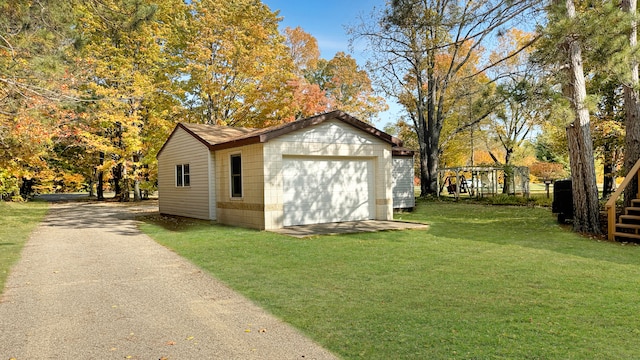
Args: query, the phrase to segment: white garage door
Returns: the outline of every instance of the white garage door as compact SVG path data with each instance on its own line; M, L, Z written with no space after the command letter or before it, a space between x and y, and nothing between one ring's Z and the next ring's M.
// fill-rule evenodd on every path
M283 157L284 213L283 226L373 219L375 210L374 197L373 160L298 157Z

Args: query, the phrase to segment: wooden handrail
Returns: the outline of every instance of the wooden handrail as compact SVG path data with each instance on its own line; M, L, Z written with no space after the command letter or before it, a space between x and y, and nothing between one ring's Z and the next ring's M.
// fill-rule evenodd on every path
M640 158L638 160L630 171L629 171L624 179L613 194L611 195L605 205L605 208L607 212L608 230L608 238L611 242L615 240L615 235L614 237L615 229L616 217L615 204L617 200L622 194L624 190L635 176L637 175L640 170ZM638 183L638 189L637 193L640 193L640 180Z

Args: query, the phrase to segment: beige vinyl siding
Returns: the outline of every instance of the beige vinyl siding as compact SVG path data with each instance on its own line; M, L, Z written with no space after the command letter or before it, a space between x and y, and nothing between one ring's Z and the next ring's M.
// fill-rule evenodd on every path
M392 179L393 183L392 187L393 197L393 209L406 209L415 207L414 176L414 164L413 157L409 156L394 156L392 159L393 166L392 171Z
M375 211L375 219L382 220L389 220L393 218L391 179L391 145L377 138L351 126L339 120L329 120L320 124L289 133L272 140L264 145L264 181L265 225L267 229L282 227L284 215L283 206L283 156L302 156L321 159L332 158L336 159L369 160L373 161L373 180Z
M159 213L204 219L216 219L215 213L211 212L210 201L216 201L210 199L210 190L213 186L210 182L210 177L213 172L209 149L203 144L181 128L177 128L175 132L166 145L158 158L158 183ZM176 165L189 164L190 176L190 186L176 187Z
M258 229L265 229L264 210L264 175L263 144L259 143L230 149L215 151L216 175L216 183L217 215L219 223ZM236 154L241 154L242 182L242 197L232 197L230 185L231 181L230 156Z

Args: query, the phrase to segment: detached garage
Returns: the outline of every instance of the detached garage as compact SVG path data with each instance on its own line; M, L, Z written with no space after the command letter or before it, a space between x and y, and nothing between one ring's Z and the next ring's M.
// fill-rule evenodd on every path
M375 218L374 168L372 159L307 157L283 157L283 187L284 193L283 226L364 220Z
M400 179L413 179L413 167L398 167L397 156L413 161L413 152L403 149L401 141L341 111L332 112L265 129L249 129L186 123L178 124L158 154L158 184L160 213L215 220L221 223L260 229L275 229L287 226L373 219L390 221L393 217L394 203L401 204L393 198L394 184L403 182L393 181L392 172Z

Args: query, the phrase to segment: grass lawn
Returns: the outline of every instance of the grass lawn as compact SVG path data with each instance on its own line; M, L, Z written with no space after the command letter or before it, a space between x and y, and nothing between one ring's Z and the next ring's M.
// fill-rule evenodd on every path
M19 258L23 246L31 232L40 222L44 217L48 208L47 204L42 202L14 203L0 201L0 293L3 291L6 279L10 268Z
M160 218L143 219L142 229L162 244L184 256L345 359L640 359L640 247L603 242L580 237L557 225L547 208L493 206L447 202L420 202L416 212L396 215L399 219L425 221L431 224L430 230L359 234L296 239L271 233L214 225L204 221Z

